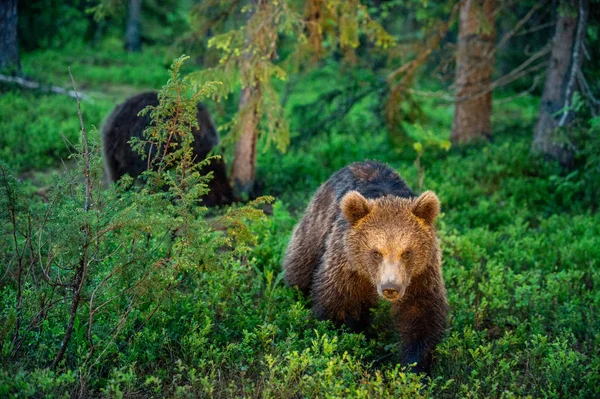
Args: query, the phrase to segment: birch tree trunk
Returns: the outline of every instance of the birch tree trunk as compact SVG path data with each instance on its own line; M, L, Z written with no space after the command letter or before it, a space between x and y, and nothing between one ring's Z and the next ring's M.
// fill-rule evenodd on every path
M494 13L495 9L495 0L464 0L460 6L459 29L456 74L456 100L451 139L452 143L466 143L491 137L492 132L491 123L492 95L490 87L494 62L493 50L496 33Z
M535 127L532 147L532 151L558 161L566 167L573 163L574 151L569 139L560 128L570 125L575 117L575 112L570 108L575 87L575 80L582 64L583 58L583 43L585 38L589 4L588 0L569 0L560 2L554 35L552 41L551 59L548 69L537 123Z

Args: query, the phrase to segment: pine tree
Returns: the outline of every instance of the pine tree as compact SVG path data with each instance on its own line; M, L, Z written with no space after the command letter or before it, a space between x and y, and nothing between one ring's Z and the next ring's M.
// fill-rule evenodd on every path
M273 83L274 79L287 80L286 67L304 65L326 55L321 43L327 39L332 45L329 51L340 48L348 59L359 44L359 35L363 33L378 46L387 47L393 44L393 38L378 24L370 18L366 7L356 0L326 2L318 0L309 0L299 5L304 9L303 13L294 9L287 1L253 0L241 10L247 14L246 26L212 37L209 41L209 46L222 52L218 66L194 73L189 78L200 82L217 81L224 83L216 98L223 98L241 86L241 95L238 115L230 127L236 142L232 173L233 186L239 196L244 197L252 192L255 176L257 143L264 134L265 150L273 145L281 152L285 151L289 143L289 124ZM278 41L284 36L294 44L290 55L284 60L280 60L277 51ZM227 9L235 9L235 2L230 3L230 7L219 2L217 6ZM210 6L205 4L204 9Z

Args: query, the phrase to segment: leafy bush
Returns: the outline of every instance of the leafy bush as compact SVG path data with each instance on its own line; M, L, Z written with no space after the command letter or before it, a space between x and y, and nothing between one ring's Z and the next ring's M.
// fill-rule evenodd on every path
M124 346L135 345L138 334L144 338L145 328L163 307L172 310L187 292L210 281L212 271L222 264L242 265L235 257L244 254L253 237L247 232L246 221L259 219L263 212L252 207L269 199L260 197L253 204L228 210L218 221L229 233L224 236L202 217L206 209L198 205L201 197L207 192L206 179L199 172L204 163L194 164L191 159L190 119L195 121L197 95L185 100L182 96L188 89L178 78L180 59L174 65L171 79L161 93L161 103L155 110L157 135L147 135L158 146L164 145L170 133L180 135L179 147L169 160L176 167L147 172L151 182L161 179L166 190L154 190L152 185L123 190L130 183L126 180L112 190L102 190L100 159L97 153L97 135L88 136L82 124L82 140L73 155L78 165L77 174L70 174L58 180L46 203L28 201L17 182L4 164L0 165L2 242L6 244L0 254L7 268L0 287L2 291L1 307L4 324L0 344L2 364L10 366L2 378L5 394L24 392L56 394L67 381L71 394L99 391L114 395L127 387L134 375L127 361L122 366L118 360L123 355L132 362L151 360L163 350L164 340L147 340L153 350L128 355L122 352ZM163 123L160 118L172 112L172 104L178 104L177 114L183 117L172 124ZM55 374L54 370L77 370L77 381ZM22 380L7 380L10 373L21 373L28 376ZM205 96L212 89L208 85L197 92ZM33 388L23 382L39 381L40 387ZM30 367L47 371L30 373Z

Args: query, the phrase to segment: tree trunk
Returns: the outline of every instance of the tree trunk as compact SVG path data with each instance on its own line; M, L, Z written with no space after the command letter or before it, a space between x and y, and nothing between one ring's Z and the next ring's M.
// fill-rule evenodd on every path
M239 122L240 135L235 147L231 178L235 197L248 197L254 188L256 157L256 151L258 136L258 129L260 120L258 106L262 96L260 82L256 77L252 77L256 54L249 50L254 47L254 51L266 54L265 42L260 42L258 27L263 23L255 21L256 13L264 9L267 0L249 0L248 4L253 6L253 11L249 12L247 24L247 31L245 40L247 49L244 55L245 60L240 67L240 73L242 77L242 81L245 86L242 90L239 106L240 124Z
M125 49L130 52L137 52L141 50L140 27L141 4L141 0L130 0L129 3L128 18L126 31L125 44Z
M495 6L495 0L464 0L460 7L459 32L456 73L456 100L451 139L452 143L466 143L481 139L489 138L492 132L491 123L491 107L492 95L490 86L491 82L494 62L493 50L496 32L494 16Z
M256 152L256 147L258 135L258 124L259 124L256 100L260 94L257 86L253 87L247 87L243 89L239 105L240 113L240 136L236 144L234 154L234 159L232 167L232 178L234 191L237 196L242 195L249 195L253 188L255 176Z
M583 44L585 37L588 12L588 0L560 1L558 17L552 42L551 58L547 73L538 119L535 127L532 151L558 161L567 167L572 164L574 156L573 146L569 142L569 138L561 134L560 128L569 125L575 119L575 112L570 108L575 86L575 80L583 60Z
M17 0L0 0L0 71L6 71L10 73L16 72L20 72L20 62L17 35Z

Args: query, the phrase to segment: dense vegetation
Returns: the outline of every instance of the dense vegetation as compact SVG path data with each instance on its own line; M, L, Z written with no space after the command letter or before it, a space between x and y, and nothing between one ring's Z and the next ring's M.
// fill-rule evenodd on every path
M567 169L529 153L539 106L539 92L514 98L511 90L498 93L493 116L493 140L448 148L453 104L433 98L419 98L420 123L404 124L411 141L397 141L382 122L380 85L366 65L351 67L335 58L324 61L319 69L293 75L293 84L279 83L290 124L290 147L284 154L259 142L256 184L266 197L225 209L208 210L196 205L206 188L200 169L161 175L166 191L140 185L128 190L129 180L107 187L102 172L98 128L115 104L135 92L163 87L167 99L195 90L167 67L172 61L172 51L155 42L140 53L125 53L121 42L109 37L94 46L69 41L21 53L24 73L61 87L70 87L69 65L80 92L89 95L80 102L86 135L82 135L75 98L0 84L0 387L0 397L349 397L366 398L377 397L568 397L587 398L600 397L600 222L596 201L599 193L598 118L586 118L573 127L581 143L574 168ZM292 230L316 188L340 167L368 158L388 162L416 190L434 190L442 201L442 214L437 223L443 251L443 269L451 311L446 337L436 350L432 379L427 382L399 367L398 339L391 327L384 302L374 313L374 326L364 334L356 334L313 319L309 300L282 283L281 261ZM206 99L220 125L230 124L238 101L235 95L218 104ZM231 137L224 135L226 162L231 162ZM351 91L349 112L334 113L346 107L344 93ZM183 67L181 76L197 69L190 60ZM217 89L200 85L207 95ZM436 81L425 80L422 84L436 87Z

